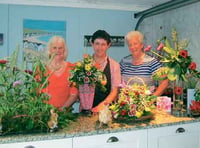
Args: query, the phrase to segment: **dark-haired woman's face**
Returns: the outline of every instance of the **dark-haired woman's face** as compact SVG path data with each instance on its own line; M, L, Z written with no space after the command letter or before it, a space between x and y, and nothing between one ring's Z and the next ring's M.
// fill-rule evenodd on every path
M95 55L101 57L101 56L105 56L106 54L107 49L110 47L110 43L109 45L105 39L98 38L94 40L94 43L91 43L92 47L93 47L94 53Z

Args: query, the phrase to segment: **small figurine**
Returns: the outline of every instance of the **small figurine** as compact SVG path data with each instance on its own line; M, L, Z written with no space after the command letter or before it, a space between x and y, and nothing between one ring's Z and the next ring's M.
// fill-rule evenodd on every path
M48 126L50 130L50 132L52 132L56 130L58 128L57 123L58 114L53 111L55 110L51 109L50 112L50 118L48 122Z
M99 127L103 126L101 125L104 124L109 125L107 124L111 123L112 119L112 115L110 110L109 109L109 104L106 102L104 102L104 107L103 108L99 113L98 118L100 123Z

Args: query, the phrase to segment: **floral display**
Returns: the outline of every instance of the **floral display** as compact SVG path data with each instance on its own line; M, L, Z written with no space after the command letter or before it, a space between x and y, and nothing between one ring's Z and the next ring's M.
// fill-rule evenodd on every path
M188 44L189 43L185 40L178 41L177 37L177 33L175 29L173 28L171 32L171 39L170 41L167 37L163 37L162 39L157 41L158 46L157 49L157 53L155 50L151 50L151 46L150 45L145 48L144 51L149 51L153 54L157 56L161 63L163 63L163 67L157 70L153 76L154 79L158 79L158 80L167 78L172 81L177 80L187 81L187 75L189 74L195 77L200 78L200 74L196 69L196 63L192 60L191 55L190 57L186 48ZM171 40L171 44L170 43Z
M53 109L58 115L58 127L62 128L68 124L70 120L75 119L70 112L70 108L66 108L64 111L59 111L55 108L49 104L45 103L49 97L47 94L41 92L42 88L43 88L48 84L47 77L49 76L45 76L45 67L43 63L38 59L33 63L31 70L24 70L23 66L17 66L18 60L17 62L18 48L12 55L4 60L0 60L0 104L0 134L20 133L41 132L47 132L49 127L47 123L50 118L50 110Z
M94 61L92 57L93 56L87 55L89 54L84 54L82 60L75 63L75 65L72 69L70 73L71 73L69 80L72 84L78 88L80 86L78 85L88 84L92 86L96 86L97 85L101 86L101 87L104 91L105 89L104 85L106 84L106 80L105 76L100 70L100 66L96 63Z
M151 95L150 96L151 92L148 90L146 85L139 85L135 83L132 85L122 85L122 87L120 90L119 96L116 102L110 105L110 109L114 118L115 119L119 119L132 120L137 119L143 116L149 115L153 114L150 112L155 108L154 103L156 97Z
M192 100L190 105L189 108L190 112L195 115L200 115L200 89L199 88L195 90L194 99L195 100Z

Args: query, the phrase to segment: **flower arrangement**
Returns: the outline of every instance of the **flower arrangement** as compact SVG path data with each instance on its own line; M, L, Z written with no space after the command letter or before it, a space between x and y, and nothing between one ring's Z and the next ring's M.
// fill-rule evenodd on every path
M123 84L121 89L120 90L119 96L116 102L110 105L110 109L115 120L116 119L123 119L128 121L130 120L134 120L142 117L143 116L152 115L151 111L155 108L154 103L156 97L151 95L150 96L151 92L148 90L146 85L140 85L135 83L132 85L127 85Z
M192 115L200 115L200 89L199 88L195 90L194 99L195 100L192 100L190 105L189 108L190 111Z
M84 54L82 60L75 63L75 65L70 72L71 75L70 76L69 80L72 84L78 88L79 85L88 84L91 86L95 86L96 85L100 86L100 87L104 92L106 88L104 86L106 85L107 81L105 76L101 70L100 72L100 66L96 63L94 61L92 56L87 54Z
M188 44L189 43L185 40L178 41L177 37L177 33L175 29L173 28L172 27L171 36L171 40L172 44L170 44L170 39L169 41L167 37L164 37L160 40L157 41L158 46L157 48L157 52L156 52L153 50L151 50L151 46L150 45L145 48L144 51L149 51L153 54L157 56L161 63L163 63L163 67L159 69L154 73L153 78L159 80L165 79L167 78L172 81L177 80L187 81L187 78L188 74L189 74L195 77L200 78L200 74L196 69L196 63L192 60L191 56L189 56L187 51L186 48ZM173 44L173 48L172 46Z
M39 132L47 132L49 128L47 123L50 117L50 110L53 109L58 115L58 127L62 128L68 124L71 120L75 119L70 111L70 108L62 111L59 111L55 108L49 104L45 103L49 97L47 94L41 92L42 88L44 88L47 84L47 77L49 77L45 75L45 67L43 63L38 58L34 63L31 70L24 70L23 66L17 66L18 52L18 48L11 56L6 59L0 60L0 104L0 134L22 133Z

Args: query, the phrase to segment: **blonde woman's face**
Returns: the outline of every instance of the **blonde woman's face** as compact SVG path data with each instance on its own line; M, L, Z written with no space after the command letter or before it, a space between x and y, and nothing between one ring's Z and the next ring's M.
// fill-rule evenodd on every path
M127 44L129 51L132 55L136 55L142 52L143 45L140 41L139 38L135 37L131 38L127 40Z
M50 54L55 56L53 57L59 59L64 59L64 49L65 51L64 45L62 41L56 40L58 41L53 42L51 46L50 53Z

